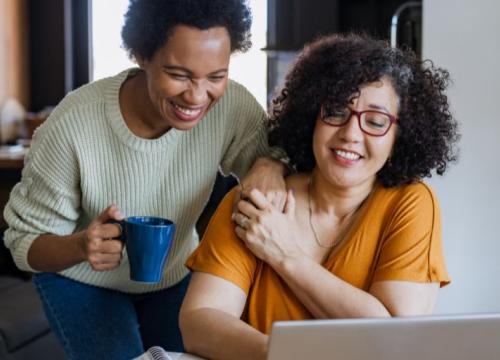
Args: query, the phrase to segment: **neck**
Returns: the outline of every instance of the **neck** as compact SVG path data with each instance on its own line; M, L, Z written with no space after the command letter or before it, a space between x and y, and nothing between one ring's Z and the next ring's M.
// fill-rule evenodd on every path
M127 79L122 86L120 93L120 100L123 116L127 125L132 132L139 137L151 139L158 138L168 131L170 127L166 126L164 120L159 116L154 107L149 96L145 73L140 71L133 76Z
M341 188L333 185L323 177L316 167L311 174L309 181L309 194L313 209L315 213L322 213L331 215L340 220L354 213L362 204L374 188L375 184L375 179L370 182L361 184L357 186L346 188Z

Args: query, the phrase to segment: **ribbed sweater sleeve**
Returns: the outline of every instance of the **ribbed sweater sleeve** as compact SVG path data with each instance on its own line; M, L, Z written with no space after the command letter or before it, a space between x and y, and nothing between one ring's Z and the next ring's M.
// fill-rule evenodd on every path
M65 112L64 104L47 119L47 124L36 131L31 148L26 157L23 169L21 182L14 187L10 196L10 200L5 209L4 216L10 225L5 236L6 245L11 249L15 263L21 270L34 271L27 262L27 253L34 239L41 234L49 233L60 235L72 233L75 227L75 222L79 215L77 210L80 193L78 189L79 177L75 154L70 144L71 131L64 119L73 115Z
M200 242L194 226L210 196L219 166L240 176L244 175L256 156L267 151L264 112L254 99L242 86L230 81L225 94L195 128L185 131L171 129L158 139L143 139L132 133L121 115L119 100L119 89L126 78L138 69L131 69L112 77L89 84L68 95L35 134L32 147L26 159L21 182L14 187L3 215L10 226L5 234L5 242L20 269L32 270L27 261L27 253L34 239L42 234L66 235L85 229L94 218L112 203L116 204L125 216L142 215L159 216L173 220L177 225L174 239L161 282L157 284L146 284L131 281L129 277L129 262L125 252L120 266L110 271L95 272L86 261L65 270L60 274L84 283L134 293L148 292L171 286L184 278L188 272L183 263Z
M243 177L247 172L257 157L270 157L278 159L284 157L284 153L278 149L269 147L267 139L267 118L266 114L254 97L250 94L246 88L238 84L234 84L233 88L229 95L230 99L227 103L228 108L222 110L228 112L231 116L229 124L234 135L231 140L221 164L221 169L224 174L234 173L238 178ZM229 111L230 104L238 104L238 106L233 106L231 111Z
M241 99L238 103L238 107L234 107L230 113L231 117L229 125L234 134L222 160L221 165L222 172L226 174L232 173L239 177L243 176L248 170L257 156L266 153L267 143L265 124L265 114L263 110L253 97L248 94L246 89L240 85L235 85L233 91L228 94L231 98L228 104L237 102L236 98ZM256 150L261 150L259 155ZM220 109L226 111L229 109Z

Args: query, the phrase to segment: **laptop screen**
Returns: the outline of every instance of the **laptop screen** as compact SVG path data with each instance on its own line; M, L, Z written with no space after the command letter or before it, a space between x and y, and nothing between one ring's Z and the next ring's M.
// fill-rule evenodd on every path
M469 315L456 315L375 319L354 319L274 322L270 338L268 360L300 359L333 360L420 360L427 359L450 360L492 360L500 359L500 314L473 314Z

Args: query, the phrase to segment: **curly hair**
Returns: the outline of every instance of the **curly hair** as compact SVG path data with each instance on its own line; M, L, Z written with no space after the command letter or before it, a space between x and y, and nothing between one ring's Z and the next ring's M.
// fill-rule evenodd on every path
M230 37L231 51L245 52L251 47L250 32L252 20L251 12L245 0L131 0L125 16L125 21L121 33L124 47L131 57L139 57L149 61L160 47L164 45L176 25L185 25L195 27L202 30L220 26L226 28Z
M457 159L455 145L459 138L456 121L450 113L448 99L444 92L449 82L448 71L436 67L429 61L420 61L411 50L391 48L386 41L373 39L366 35L348 34L326 36L306 45L285 78L284 86L273 101L271 115L269 139L270 145L280 147L285 150L290 159L290 164L298 171L311 171L315 165L312 143L314 129L321 107L325 106L329 110L344 109L352 98L358 95L362 86L379 80L386 76L391 82L399 98L397 132L392 155L377 174L378 178L385 187L397 186L413 182L430 176L433 169L441 176L445 171L448 163Z

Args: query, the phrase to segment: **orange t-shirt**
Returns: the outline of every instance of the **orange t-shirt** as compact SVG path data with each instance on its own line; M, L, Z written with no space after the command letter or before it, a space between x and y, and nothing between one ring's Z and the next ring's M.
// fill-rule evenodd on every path
M441 242L441 221L437 200L431 189L422 182L393 188L384 188L378 185L368 199L344 242L321 264L334 275L354 286L367 292L373 282L385 280L411 281L420 283L439 282L443 286L450 282L446 269ZM247 303L242 319L261 332L269 334L273 321L312 319L312 315L302 304L287 285L271 267L254 256L236 236L234 230L235 226L231 219L234 191L232 191L224 199L211 220L201 244L187 260L186 265L193 271L209 273L227 280L239 286L247 295Z

